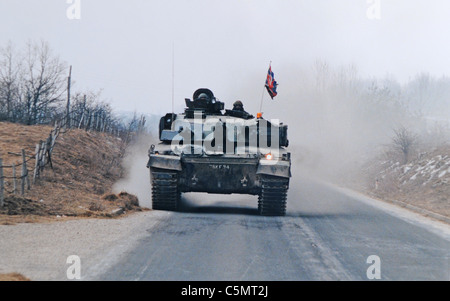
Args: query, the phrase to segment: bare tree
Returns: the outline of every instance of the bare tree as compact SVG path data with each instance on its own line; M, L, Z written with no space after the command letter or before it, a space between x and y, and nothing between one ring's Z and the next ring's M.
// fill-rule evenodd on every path
M408 161L414 145L416 144L417 136L408 130L403 126L400 126L398 129L394 130L394 136L392 139L392 144L393 150L401 154L403 158L403 164L406 164Z
M0 49L0 105L0 120L15 121L16 114L14 109L20 97L19 96L20 91L19 87L20 83L20 77L21 67L20 62L11 42L9 42L4 48Z
M440 105L436 106L439 102L439 99L444 99L444 103L448 101L448 95L442 95L443 90L439 80L433 77L428 73L423 72L415 76L412 80L408 82L405 88L405 102L410 113L415 116L422 117L432 114L436 114L436 107L438 112Z
M89 91L74 93L68 111L65 105L66 79L67 65L57 56L53 54L47 42L42 41L38 42L28 42L24 51L17 51L10 42L4 48L0 47L0 121L4 120L28 124L46 124L70 119L72 121L69 127L74 127L88 131L95 131L106 132L127 139L135 133L143 131L146 120L142 115L139 120L136 115L129 124L114 114L110 104L101 100L101 90L97 92ZM67 112L71 113L67 117Z
M329 63L323 60L317 59L314 62L313 67L313 71L315 75L316 87L317 91L321 92L325 92L324 91L329 83L330 78L330 68Z
M339 90L346 93L352 92L352 93L356 92L356 85L358 81L358 70L355 64L351 64L347 65L342 65L333 73L335 81L334 85L339 88Z
M72 127L76 127L80 129L84 129L87 131L96 131L105 132L116 135L126 132L130 126L120 121L115 115L111 107L108 103L101 100L101 91L96 92L90 91L78 92L73 96L70 108L70 118L72 121ZM60 109L59 118L63 117L64 113ZM130 131L138 131L136 130L133 122L133 129Z
M56 104L62 100L62 96L65 91L65 75L66 66L58 57L53 55L47 42L42 41L39 43L28 43L25 59L24 88L24 98L26 110L26 124L35 124L44 122L48 115L52 105Z

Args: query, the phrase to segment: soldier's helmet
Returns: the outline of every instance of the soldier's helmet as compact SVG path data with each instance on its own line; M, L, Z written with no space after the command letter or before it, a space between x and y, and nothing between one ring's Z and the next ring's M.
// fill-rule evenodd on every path
M243 103L239 100L238 100L234 102L233 106L233 110L243 110Z
M205 93L201 93L200 95L199 93L198 99L201 100L209 101L209 96Z

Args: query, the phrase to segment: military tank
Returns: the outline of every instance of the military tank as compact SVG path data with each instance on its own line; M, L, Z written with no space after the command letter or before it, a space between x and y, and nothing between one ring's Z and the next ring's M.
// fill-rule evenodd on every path
M231 109L224 109L224 103L219 101L209 89L202 88L195 91L192 100L187 98L184 113L179 114L169 113L161 117L159 125L159 144L150 146L147 166L150 170L150 176L152 188L152 208L156 210L177 211L180 207L181 193L192 192L201 192L217 194L246 194L258 196L258 211L260 215L275 216L282 216L286 214L287 196L291 174L291 155L286 149L289 143L287 136L287 126L277 120L265 120L259 112L256 117L243 110L243 106L236 106Z

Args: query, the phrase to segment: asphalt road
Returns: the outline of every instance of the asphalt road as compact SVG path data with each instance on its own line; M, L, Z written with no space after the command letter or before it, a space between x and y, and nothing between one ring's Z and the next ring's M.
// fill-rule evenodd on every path
M106 271L98 275L97 280L207 280L279 281L292 280L368 280L367 271L378 272L382 280L450 280L450 237L448 227L437 227L400 209L386 209L384 204L370 205L371 201L349 195L319 182L298 178L289 193L287 217L259 217L256 210L257 198L237 195L229 196L198 194L188 194L183 197L183 212L154 215L160 219L156 226L148 226L147 234L130 251L126 253ZM378 255L380 266L374 266L375 261L366 261L370 255Z

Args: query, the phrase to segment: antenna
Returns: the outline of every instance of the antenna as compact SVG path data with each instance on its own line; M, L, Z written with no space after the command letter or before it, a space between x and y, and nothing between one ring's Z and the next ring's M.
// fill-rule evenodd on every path
M173 121L174 107L174 87L175 69L175 50L174 43L173 41L172 50L172 119Z

